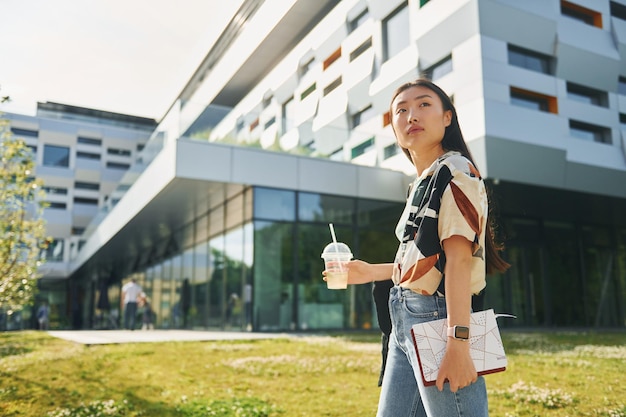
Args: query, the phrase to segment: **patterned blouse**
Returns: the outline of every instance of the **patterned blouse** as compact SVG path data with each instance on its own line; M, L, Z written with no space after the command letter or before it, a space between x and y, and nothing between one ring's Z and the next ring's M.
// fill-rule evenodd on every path
M416 179L409 194L405 208L396 228L396 234L400 242L395 261L393 276L394 283L424 295L445 294L445 284L444 270L446 261L441 242L454 235L463 236L472 243L471 294L478 294L485 286L485 263L484 250L488 208L488 202L483 180L478 171L469 160L456 151L450 151L440 157Z

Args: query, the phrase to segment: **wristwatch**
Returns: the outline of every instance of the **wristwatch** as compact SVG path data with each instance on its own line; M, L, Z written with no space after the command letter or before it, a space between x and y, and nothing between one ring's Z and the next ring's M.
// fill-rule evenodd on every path
M469 327L456 325L455 326L449 327L447 329L447 336L458 340L467 341L469 338Z

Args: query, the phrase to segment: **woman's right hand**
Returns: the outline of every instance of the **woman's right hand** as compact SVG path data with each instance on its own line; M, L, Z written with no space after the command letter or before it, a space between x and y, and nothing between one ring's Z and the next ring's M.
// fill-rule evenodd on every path
M348 284L362 284L380 280L385 280L390 278L392 272L393 264L373 264L360 260L352 260L347 263L348 271ZM323 271L322 274L326 281L326 271Z

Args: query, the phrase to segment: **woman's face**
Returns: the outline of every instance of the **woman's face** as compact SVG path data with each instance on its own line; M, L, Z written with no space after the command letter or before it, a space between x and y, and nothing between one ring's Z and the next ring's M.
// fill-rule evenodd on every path
M441 100L437 94L427 87L415 86L403 91L394 98L391 108L392 112L392 124L399 146L419 155L433 150L442 151L441 143L444 136L446 127L451 124L452 112L444 109Z

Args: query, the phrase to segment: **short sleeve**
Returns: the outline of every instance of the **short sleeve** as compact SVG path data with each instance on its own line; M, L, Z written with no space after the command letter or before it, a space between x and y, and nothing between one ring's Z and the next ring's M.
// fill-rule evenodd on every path
M439 217L439 232L440 242L454 235L462 236L473 243L473 252L477 251L484 240L485 225L487 213L487 200L483 180L467 161L468 169L460 169L451 166L452 178L442 195Z

